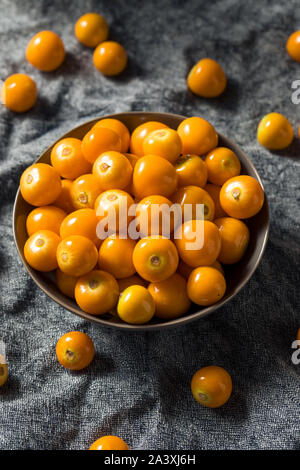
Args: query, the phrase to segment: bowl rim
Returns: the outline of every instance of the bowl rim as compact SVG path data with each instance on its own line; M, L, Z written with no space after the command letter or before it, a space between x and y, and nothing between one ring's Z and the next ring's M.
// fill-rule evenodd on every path
M67 310L83 319L108 328L134 332L139 331L152 331L181 326L200 319L214 312L222 307L241 291L241 290L248 282L256 270L262 259L267 245L270 228L270 215L268 201L264 186L256 168L247 154L238 145L218 131L217 133L220 138L237 147L252 168L256 178L264 191L265 197L264 203L267 216L265 223L266 227L264 232L262 246L258 256L253 266L249 271L244 280L236 287L234 292L228 297L210 306L205 307L200 310L178 318L155 324L148 324L136 325L124 323L116 323L100 316L93 316L82 310L78 307L72 308L65 305L43 286L39 279L38 272L29 266L24 257L23 253L19 247L16 228L17 216L16 212L18 201L22 197L19 185L15 198L13 208L13 235L15 244L20 258L27 271L33 280L42 291L56 303ZM82 123L66 132L47 148L41 154L32 164L37 163L46 153L50 151L57 142L80 129L84 126L91 125L101 119L105 119L112 118L117 119L125 115L134 115L146 118L150 115L155 115L159 121L159 116L163 117L167 116L176 119L184 120L186 117L178 114L163 112L147 111L128 111L101 116Z

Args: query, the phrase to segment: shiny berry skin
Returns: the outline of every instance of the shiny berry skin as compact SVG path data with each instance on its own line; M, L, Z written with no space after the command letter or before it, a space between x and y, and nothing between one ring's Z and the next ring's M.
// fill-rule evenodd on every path
M57 207L49 205L50 206L43 206L32 210L27 217L26 222L26 226L27 232L29 236L40 230L49 230L56 233L56 234L60 235L60 228L61 224L67 215L65 211Z
M244 219L249 218L257 214L262 208L264 201L264 193L262 187L256 179L247 175L240 175L226 181L222 187L220 193L220 200L221 206L229 216L239 219Z
M96 265L98 258L98 252L95 246L90 239L80 235L72 235L62 240L57 247L57 259L58 267L65 273L77 277L81 276L91 271Z
M297 32L292 33L289 37L286 44L286 48L288 53L292 59L298 62L300 62L300 31L295 31Z
M133 254L133 263L138 274L144 279L150 282L155 282L165 280L175 273L179 260L178 253L173 242L170 240L161 236L150 236L139 240L134 249Z
M129 214L129 208L134 206L134 201L132 197L126 192L119 189L113 190L108 190L101 193L97 198L94 205L97 217L100 222L105 226L106 219L111 216L111 214L115 215L116 222L115 231L118 232L120 231L125 232L127 231L128 224L133 220L134 216ZM123 213L123 217L119 215Z
M79 177L73 181L70 191L70 193L72 204L75 209L94 208L95 201L100 194L102 190L100 183L98 179L95 175L91 174L87 174Z
M215 208L215 212L214 217L217 218L223 217L227 216L226 212L222 209L220 202L219 196L220 196L221 187L220 186L209 183L207 183L204 188L205 191L210 195L214 202Z
M232 177L239 175L241 170L241 165L239 160L235 153L231 149L223 147L218 147L210 152L205 158L205 162L207 167L208 173L208 181L214 184L221 186L223 185L223 183Z
M192 271L188 279L187 288L187 292L190 299L196 304L202 306L208 306L212 305L221 300L225 293L226 289L226 282L224 277L222 273L217 269L210 266L200 266Z
M127 55L125 50L123 46L118 43L114 41L105 41L98 45L94 52L93 57L94 66L103 74L107 76L114 76L118 75L123 72L127 64Z
M148 155L140 158L137 162L134 168L133 175L133 188L134 194L139 200L147 196L156 195L164 196L168 198L175 190L177 185L177 180L178 178L174 167L167 159L154 155Z
M225 404L231 396L232 390L232 382L231 377L227 371L221 367L217 366L207 366L197 371L194 375L191 381L191 388L193 396L198 403L210 408L216 408Z
M144 155L157 155L161 157L166 159L172 163L174 163L181 153L182 148L182 144L179 136L175 130L167 128L163 129L155 130L148 134L143 141L143 151Z
M182 143L182 154L195 154L201 156L208 153L215 148L218 144L218 136L213 126L208 122L204 119L199 117L193 117L183 120L179 125L177 131L181 139Z
M56 283L59 290L65 295L70 298L75 298L75 289L76 283L78 278L74 276L71 276L63 272L59 269L57 269L56 272Z
M144 287L139 285L132 285L124 290L120 296L117 308L118 315L121 319L127 323L132 324L145 324L151 320L155 312L155 303L151 295L148 290Z
M72 180L77 178L82 175L91 172L91 165L84 157L82 153L81 146L81 141L76 138L66 138L59 141L53 148L51 152L51 164L63 178L71 179Z
M91 446L89 450L97 451L98 450L129 450L129 448L127 444L120 438L116 436L103 436L94 442Z
M130 184L133 171L132 166L127 157L122 154L123 153L112 151L106 151L98 156L96 160L93 165L93 174L97 177L101 187L103 191L109 190L120 189L124 189Z
M120 136L113 130L109 128L99 126L98 128L94 126L84 137L82 141L82 152L87 161L93 164L96 160L103 152L112 151L121 152L122 144Z
M60 195L62 188L60 176L52 166L44 163L36 163L36 164L29 166L23 173L20 180L20 190L23 198L30 204L36 206L42 206L52 204Z
M74 29L75 35L79 42L90 48L94 48L107 39L109 30L106 20L100 15L96 13L86 13L78 19L75 25Z
M218 96L222 94L226 87L227 83L226 76L222 68L215 60L208 58L204 58L198 62L191 70L188 76L187 81L188 86L191 91L195 94L202 97L207 98L213 98Z
M68 214L73 211L74 211L75 207L74 208L71 196L71 189L73 182L72 180L65 179L61 179L61 192L57 199L53 202L53 205L63 210Z
M222 217L224 218L215 219L214 222L218 227L221 235L221 250L218 257L219 261L224 264L233 264L238 262L244 255L248 245L250 237L250 233L248 228L245 223L240 220L229 217Z
M102 127L111 129L112 130L117 134L118 134L121 140L121 152L127 152L129 147L130 139L130 134L128 128L120 121L116 119L112 118L107 118L105 119L100 120L92 127L95 128Z
M63 42L59 36L55 33L51 31L41 31L34 36L30 41L26 49L26 57L29 63L39 70L46 72L52 71L58 68L63 62L65 58L65 51Z
M93 359L95 354L95 350L93 342L91 338L86 334L82 332L76 331L72 331L62 336L58 341L56 347L56 352L57 358L61 365L66 368L70 370L81 370L87 367L91 363Z
M185 278L176 273L164 281L149 283L148 289L154 300L156 309L155 314L156 317L167 320L177 318L185 314L190 309L191 302L187 294L187 284Z
M75 288L75 298L77 303L82 310L92 315L101 315L106 313L115 308L118 301L119 295L119 287L115 278L110 274L101 270L94 270L81 277L77 280Z
M34 80L25 74L13 74L6 79L3 84L1 88L1 101L6 107L12 111L17 112L25 112L32 108L35 104L37 99L37 88Z
M213 220L215 212L215 207L214 202L210 195L203 189L199 187L195 186L187 186L185 187L180 187L172 196L172 203L180 205L183 216L183 220L186 221L192 219L202 219L202 210L199 217L199 210L197 213L197 208L200 209L201 207L197 205L203 204L203 214L205 220Z
M288 120L282 114L273 112L268 114L263 117L259 123L257 131L257 138L260 144L265 147L271 150L279 150L283 149L287 147L292 143L294 136L294 132L292 126Z
M31 267L39 271L46 272L52 271L57 268L57 263L56 254L57 248L60 242L60 237L55 233L48 230L39 230L29 237L26 242L24 248L24 255L27 262Z
M130 152L135 155L139 157L144 155L143 146L143 142L146 137L153 131L168 127L166 125L157 121L148 121L136 127L132 133L130 143Z
M221 248L221 236L217 227L213 222L205 220L204 221L198 220L192 220L185 222L178 230L178 236L176 230L175 235L179 237L174 240L181 259L188 265L192 267L205 266L210 266L218 258Z
M135 241L129 238L122 239L117 235L111 235L103 241L99 250L99 258L98 262L99 268L113 275L116 279L127 278L133 275L136 271L132 260L132 256L136 243Z
M206 163L197 155L183 155L177 159L174 165L178 176L178 186L197 186L202 188L206 185L207 181L207 177L208 173Z
M62 239L66 238L73 235L80 235L90 239L97 247L100 245L100 241L98 237L96 232L98 221L95 210L90 208L81 209L74 211L66 217L62 222L60 228L60 235Z

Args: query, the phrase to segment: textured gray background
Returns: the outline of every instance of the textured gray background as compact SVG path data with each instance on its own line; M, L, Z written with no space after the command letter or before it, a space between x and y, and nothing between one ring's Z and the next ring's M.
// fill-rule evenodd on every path
M299 107L291 103L291 82L300 78L300 64L291 61L285 52L285 42L289 34L300 27L299 1L216 1L125 1L0 0L1 80L16 72L27 72L35 79L39 88L39 100L32 112L18 116L0 107L0 189L1 193L0 256L0 300L1 306L0 337L6 342L10 373L9 381L0 391L0 449L85 449L99 436L107 433L121 435L134 449L299 449L299 367L291 363L292 345L299 323L299 140L289 149L276 154L261 148L255 139L258 120L269 111L283 112L296 127L300 122ZM236 141L249 154L262 176L270 202L272 221L269 244L260 267L246 287L228 304L214 315L183 328L161 333L131 334L103 329L83 321L53 303L33 284L17 256L11 228L13 202L21 172L46 148L63 133L86 120L109 113L130 110L168 111L186 115L200 115L210 120L218 130ZM111 36L126 46L130 59L129 68L121 78L105 79L93 68L91 51L78 44L73 34L73 24L78 17L88 11L101 11L110 24ZM195 370L207 364L223 365L233 376L234 390L229 403L219 410L205 409L193 401L189 388L190 379ZM198 99L187 92L185 78L190 66L204 55L220 60L229 79L228 89L222 98L209 101ZM66 63L56 72L43 75L24 61L25 46L32 35L42 29L52 29L63 37L68 54ZM95 342L98 356L84 373L71 373L59 367L55 355L55 345L61 334L76 329L87 332Z

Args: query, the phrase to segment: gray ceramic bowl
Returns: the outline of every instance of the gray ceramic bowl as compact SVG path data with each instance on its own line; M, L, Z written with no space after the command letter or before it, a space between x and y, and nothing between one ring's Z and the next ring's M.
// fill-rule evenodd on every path
M26 218L32 207L24 201L19 189L15 200L13 218L13 226L15 242L21 259L28 272L37 285L53 300L71 312L85 319L102 325L130 331L141 331L158 330L172 326L179 326L201 318L212 313L229 301L248 281L261 261L267 241L269 229L269 210L266 196L263 207L257 215L247 221L251 234L250 243L244 256L240 262L229 267L225 267L225 273L227 284L226 293L222 300L212 306L204 308L193 305L188 313L183 317L163 322L155 318L147 325L129 325L109 315L99 316L93 316L81 310L76 303L62 294L56 287L52 273L47 274L36 271L29 266L24 257L23 252L24 245L27 238L26 225ZM184 117L179 115L164 113L130 112L106 116L106 118L116 118L123 122L131 131L142 123L153 120L162 122L175 130ZM253 164L247 155L234 143L219 133L219 144L232 149L238 156L242 166L242 173L247 174L257 179L263 187L262 182ZM74 137L81 139L99 119L105 117L100 117L75 128L59 138ZM56 142L35 161L49 163L51 150Z

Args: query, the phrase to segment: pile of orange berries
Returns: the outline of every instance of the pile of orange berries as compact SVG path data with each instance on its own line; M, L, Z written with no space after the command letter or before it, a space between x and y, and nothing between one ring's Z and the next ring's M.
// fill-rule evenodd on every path
M137 127L131 135L123 123L115 119L103 119L97 122L81 141L75 138L65 138L53 146L51 153L51 165L40 162L27 168L21 176L20 187L23 198L36 208L29 213L26 223L28 236L24 249L24 255L29 265L37 270L45 272L56 270L57 287L67 296L75 299L80 308L92 315L110 313L131 324L149 323L153 316L167 320L184 315L189 309L192 302L201 306L209 306L219 301L225 295L226 283L222 265L237 263L245 253L250 237L249 229L243 220L256 215L264 203L264 193L258 181L248 175L240 175L241 167L239 160L231 149L218 146L218 135L210 123L198 116L182 120L176 131L159 122L147 122ZM183 210L180 224L181 236L176 237L170 219L171 235L168 239L162 232L163 207L170 207L175 203ZM121 227L116 223L115 231L102 240L97 235L97 227L113 207L118 215L121 210L126 214ZM141 229L138 239L120 237L121 228L126 230L134 217L137 225L143 227L142 221L146 216L149 226L145 233ZM199 230L203 230L203 245L195 249L188 246ZM152 207L161 209L156 225L150 224ZM199 203L204 206L204 220L199 220L196 208ZM190 219L185 213L186 203L192 208ZM128 210L135 204L135 217Z
M120 74L125 68L127 64L127 55L123 46L117 42L113 41L107 41L109 33L109 28L106 21L100 14L94 13L87 13L77 20L74 30L76 38L87 47L94 48L93 59L94 66L103 74L107 76L114 76ZM57 34L52 31L44 30L36 34L29 42L26 49L26 59L32 66L41 71L46 72L52 72L58 68L63 64L66 55L63 41ZM34 80L26 74L18 73L10 76L6 79L1 89L1 100L4 105L11 110L17 112L24 112L29 110L35 105L37 98L37 87Z

